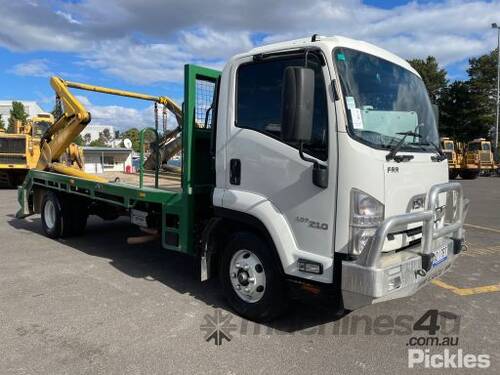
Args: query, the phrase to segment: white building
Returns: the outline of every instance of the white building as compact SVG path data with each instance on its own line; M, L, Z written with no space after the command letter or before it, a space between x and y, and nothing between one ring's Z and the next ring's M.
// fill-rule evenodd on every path
M127 172L127 167L131 168L132 164L132 150L125 148L95 147L84 146L83 148L84 164L84 171L93 174L98 174L109 171L118 172Z
M115 131L113 126L107 125L98 125L88 124L82 132L81 135L85 143L87 144L91 142L99 139L101 133L102 133L107 129L108 129L110 133L111 141L115 139L116 137L116 131Z
M37 114L45 112L35 101L11 100L0 100L0 115L6 124L10 116L10 111L12 108L12 101L18 101L22 103L29 118L31 118Z

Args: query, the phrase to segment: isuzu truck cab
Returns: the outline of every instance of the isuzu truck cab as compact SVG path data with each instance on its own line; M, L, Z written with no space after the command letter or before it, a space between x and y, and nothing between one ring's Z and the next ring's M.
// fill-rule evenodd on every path
M203 281L217 274L229 303L241 315L254 320L269 320L286 309L287 287L333 291L346 309L356 309L366 305L412 295L427 282L448 270L464 247L463 224L467 206L460 183L448 183L448 162L440 147L436 115L421 77L404 59L371 44L342 37L314 37L264 46L233 57L220 72L186 65L183 137L183 175L180 189L167 192L150 188L133 189L119 183L97 183L69 177L48 171L32 171L20 190L21 216L34 212L45 214L44 202L56 200L54 217L64 220L65 204L71 212L72 200L63 198L77 193L90 207L102 204L121 207L131 215L133 222L159 231L163 247L199 256ZM193 119L198 111L197 97L205 87L195 80L212 82L209 105L201 106L205 119L203 127Z
M448 182L447 160L440 149L436 117L421 76L404 60L371 44L341 37L316 37L265 46L234 57L225 65L220 83L217 118L216 184L213 196L214 211L226 216L258 221L268 231L270 247L275 249L285 275L322 284L337 284L342 292L344 307L351 309L376 302L410 295L429 280L447 270L463 247L464 200L460 184ZM252 304L257 293L239 291L239 283L233 283L238 297ZM443 193L448 193L448 207ZM236 257L235 264L245 261Z

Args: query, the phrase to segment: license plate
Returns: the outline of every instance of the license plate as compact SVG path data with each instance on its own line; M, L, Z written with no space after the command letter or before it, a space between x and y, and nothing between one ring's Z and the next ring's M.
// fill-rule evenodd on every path
M139 226L147 228L148 227L147 222L147 217L148 213L143 211L132 209L131 212L131 223Z
M443 247L433 252L434 258L433 256L432 266L434 267L440 264L446 260L448 256L448 249L447 247Z

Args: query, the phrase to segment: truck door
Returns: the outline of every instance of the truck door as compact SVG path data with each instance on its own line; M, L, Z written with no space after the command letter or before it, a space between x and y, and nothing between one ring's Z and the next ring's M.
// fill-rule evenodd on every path
M315 73L314 121L312 141L304 146L305 155L316 160L321 164L329 167L329 181L327 189L314 186L312 179L313 164L301 159L298 150L298 145L284 142L281 137L281 94L284 69L289 66L305 66L305 59L303 54L247 60L238 65L234 79L234 117L228 116L226 159L226 190L229 194L224 194L224 207L230 208L238 198L238 194L254 195L264 201L271 202L275 215L285 219L291 234L294 249L287 248L287 252L295 252L295 261L300 255L325 257L331 260L333 255L333 235L336 189L336 169L331 167L336 164L336 152L332 152L333 147L332 140L335 135L329 126L329 101L326 82L332 82L321 55L309 52L307 59L307 67L313 69ZM257 200L248 199L247 212L256 210L261 203ZM238 203L240 210L246 210L241 206L246 198ZM279 220L274 219L270 221L276 224ZM286 230L280 234L286 236ZM295 269L291 263L290 269Z

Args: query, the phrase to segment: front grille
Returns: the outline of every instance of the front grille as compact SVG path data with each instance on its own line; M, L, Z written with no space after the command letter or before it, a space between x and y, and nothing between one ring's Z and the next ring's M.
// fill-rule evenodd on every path
M1 155L0 153L0 164L26 164L26 157L23 155L16 156L12 155L7 156L5 155Z
M0 138L0 154L3 153L17 153L24 154L26 151L26 142L24 138Z
M414 236L422 233L422 226L418 226L420 227L417 227L401 231L391 233L389 236L399 235L401 234L405 234L408 236ZM390 236L389 239L390 241Z
M488 151L483 151L481 152L480 153L480 161L483 162L490 162L490 152Z

